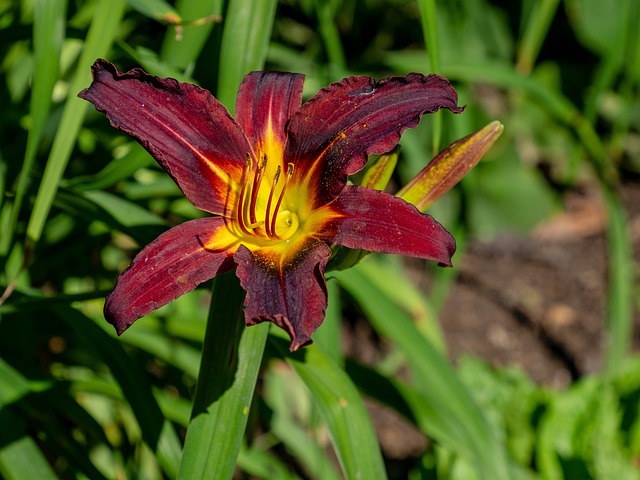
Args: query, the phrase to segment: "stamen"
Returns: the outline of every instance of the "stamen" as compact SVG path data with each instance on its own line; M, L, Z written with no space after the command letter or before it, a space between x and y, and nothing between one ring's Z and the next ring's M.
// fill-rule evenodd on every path
M294 165L292 163L288 163L287 175L284 181L284 183L273 212L271 217L271 221L270 230L273 238L281 238L277 235L276 228L276 224L278 212L282 202L287 185L293 174L294 169Z
M248 185L250 184L249 179L249 175L253 167L253 162L251 157L248 152L246 155L246 162L245 169L243 173L244 179L238 201L238 209L237 214L238 224L242 232L247 235L250 235L251 233L247 228L245 222L245 197Z
M272 224L273 218L270 222L269 213L271 209L271 205L275 188L279 180L281 173L281 166L278 164L276 173L274 177L266 206L265 215L265 230L269 238L272 238L276 236L273 228L274 224Z
M257 225L257 222L255 210L258 194L262 180L264 176L265 168L266 170L267 159L266 155L263 155L262 160L262 164L256 170L253 185L253 190L251 196L251 200L249 212L250 216L250 223L253 225Z

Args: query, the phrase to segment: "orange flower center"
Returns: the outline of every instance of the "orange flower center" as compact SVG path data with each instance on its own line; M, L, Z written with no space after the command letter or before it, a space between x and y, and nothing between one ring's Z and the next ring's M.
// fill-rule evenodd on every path
M243 175L243 179L237 209L236 216L240 230L246 235L252 237L258 237L274 241L287 240L296 232L300 224L297 214L288 210L283 203L286 191L294 172L294 165L290 162L284 175L279 164L269 184L269 179L265 178L267 170L267 156L263 155L261 162L254 162L248 153Z

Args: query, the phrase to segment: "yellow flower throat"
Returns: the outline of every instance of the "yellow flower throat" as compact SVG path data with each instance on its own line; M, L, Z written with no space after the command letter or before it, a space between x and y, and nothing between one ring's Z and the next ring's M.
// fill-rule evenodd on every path
M267 170L267 157L263 154L261 162L254 162L251 156L247 154L241 189L238 202L236 215L239 227L244 235L275 241L287 240L298 230L299 224L298 214L288 210L284 201L285 193L294 173L294 167L293 163L288 163L287 172L283 175L282 169L279 164L269 186L265 177Z

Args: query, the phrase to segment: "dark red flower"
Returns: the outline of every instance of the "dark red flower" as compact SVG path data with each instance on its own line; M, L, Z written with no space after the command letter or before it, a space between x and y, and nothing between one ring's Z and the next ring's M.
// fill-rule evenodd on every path
M106 301L105 316L120 334L140 317L164 305L216 275L234 269L246 293L245 320L248 325L270 320L290 334L292 351L310 342L310 337L324 319L327 299L324 271L333 245L437 260L442 265L450 265L456 241L438 222L403 200L383 192L347 184L347 177L364 167L369 154L387 152L396 145L403 130L417 125L422 114L444 107L458 114L457 94L446 79L436 75L409 74L376 82L368 77L350 77L326 87L303 105L301 101L303 75L256 71L245 76L237 97L235 120L209 92L194 85L152 76L137 68L124 74L103 59L92 66L93 84L78 95L106 114L112 125L136 138L171 176L191 203L214 216L189 221L170 229L144 248L120 277Z

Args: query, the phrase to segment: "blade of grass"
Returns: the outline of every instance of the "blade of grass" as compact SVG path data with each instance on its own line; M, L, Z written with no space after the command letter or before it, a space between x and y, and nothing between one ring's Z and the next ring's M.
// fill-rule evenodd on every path
M619 372L625 357L630 350L633 334L633 279L634 273L633 250L626 211L616 194L604 187L604 198L608 213L607 240L609 263L609 275L607 305L607 317L608 334L606 346L605 358L606 372L613 375Z
M437 9L435 0L420 0L418 3L424 40L429 56L430 67L431 73L439 73L440 69L440 58L439 45L437 31ZM443 121L441 112L437 112L432 116L433 140L433 148L432 153L434 157L440 150L440 146L442 138L442 133Z
M560 0L544 0L532 3L534 10L533 14L529 14L527 23L525 27L517 53L516 68L521 73L526 74L530 73L535 63L541 47L548 32Z
M177 23L182 22L182 18L173 7L163 0L127 0L127 3L134 9L146 16L162 22Z
M144 373L136 367L134 362L126 353L120 343L105 332L105 328L112 328L105 322L97 324L76 309L69 306L56 306L51 308L55 315L70 326L73 331L77 333L91 351L95 352L108 367L122 390L129 403L142 432L143 439L156 454L161 467L169 477L174 478L177 472L181 454L179 440L170 423L165 420L152 392Z
M470 393L458 379L455 371L442 355L423 335L419 334L408 315L397 307L371 282L370 278L382 278L386 274L375 261L370 258L351 269L335 273L341 284L356 300L374 327L381 335L394 341L405 355L412 371L415 384L428 402L427 406L434 418L434 425L440 427L444 425L447 429L445 438L440 439L445 442L455 438L455 443L450 446L462 453L473 452L473 460L477 465L482 478L491 479L506 479L510 476L506 453L494 434L493 430L472 398ZM435 436L438 432L439 428L432 432ZM448 418L448 422L441 421Z
M287 340L271 338L271 342L284 359L298 374L309 390L313 401L329 429L331 440L346 478L379 479L386 478L384 466L378 442L366 408L358 390L342 368L317 346L311 345L292 354L288 353Z
M188 69L193 65L200 54L215 23L211 21L195 25L183 26L179 25L170 27L164 39L160 54L161 61L175 68L184 70ZM223 0L178 0L175 7L179 15L187 20L192 21L202 18L217 18L223 14Z
M200 351L192 346L177 341L173 338L167 336L166 332L160 331L150 331L144 328L138 328L129 332L126 337L121 340L151 354L156 358L160 359L194 378L198 378L198 370L200 358Z
M281 460L271 454L256 447L250 448L244 447L240 452L238 460L239 467L253 478L267 478L271 480L299 480L299 476L292 472L290 467Z
M342 312L339 285L334 281L327 282L328 302L325 318L323 322L316 332L314 341L323 348L337 364L344 364L344 356L341 349L341 335L340 331Z
M126 154L109 162L100 172L90 176L76 177L65 182L65 186L69 187L76 191L80 191L106 189L128 178L141 168L151 166L154 162L152 157L138 143L132 143L131 148Z
M24 197L28 190L30 178L44 127L51 105L53 88L58 78L59 62L60 54L65 33L65 16L67 4L66 0L37 0L34 4L33 46L34 54L33 84L30 107L30 123L24 160L17 182L9 223L3 226L3 233L0 245L0 258L5 258L8 254L12 244L19 215Z
M337 480L342 478L331 459L328 450L324 441L326 429L311 401L310 393L294 370L280 361L270 362L268 368L263 377L262 398L271 411L269 426L270 432L295 459L309 477L320 480ZM266 350L271 353L270 349Z
M55 480L59 478L54 472L36 443L29 435L26 426L23 421L9 410L3 408L0 412L0 423L2 427L0 431L0 477L7 480L37 479L42 480Z
M90 82L90 66L97 57L105 55L113 42L117 32L126 5L125 0L100 0L95 11L77 68L69 87L68 97L47 163L27 228L27 240L33 245L39 240L59 184L69 159L87 108L89 104L76 97L77 93Z
M440 54L438 45L437 24L437 8L434 0L419 0L418 4L420 15L422 31L429 58L430 67L433 73L438 73L440 69Z
M245 294L233 272L215 278L209 317L203 347L203 352L191 419L187 432L183 456L178 475L179 479L209 478L214 471L217 479L228 479L232 478L246 425L268 332L268 324L245 328L242 309Z
M277 0L231 0L227 10L221 44L217 97L233 114L236 93L243 77L252 70L262 69L265 61L270 38L277 4Z
M320 34L323 40L326 51L332 78L333 76L335 81L347 74L347 63L339 31L337 27L336 20L337 11L342 2L334 0L316 0L315 7L318 18Z
M30 478L46 480L50 479L54 480L58 478L50 467L48 462L34 440L30 437L25 422L14 410L9 407L31 392L29 381L0 357L0 425L3 425L0 429L0 476L8 480L18 480Z
M603 96L609 91L616 90L614 83L619 81L621 72L628 68L631 59L636 58L632 53L632 49L637 48L637 36L633 35L633 31L637 29L638 2L631 0L621 0L615 5L618 12L616 28L611 32L611 36L607 38L608 48L601 57L600 63L595 70L594 78L586 93L584 115L592 125L596 123Z

